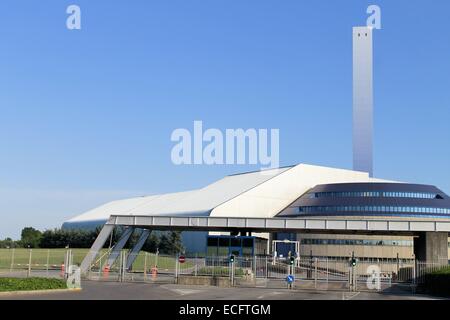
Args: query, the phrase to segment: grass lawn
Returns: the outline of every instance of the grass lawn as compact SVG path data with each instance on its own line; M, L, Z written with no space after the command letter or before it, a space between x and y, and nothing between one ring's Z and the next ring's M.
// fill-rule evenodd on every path
M31 264L32 270L45 270L47 267L47 262L48 260L49 269L60 269L65 257L66 249L32 249L31 256ZM0 270L9 270L13 264L13 270L27 269L29 260L30 252L28 249L23 249L0 249ZM143 271L145 262L146 261L148 271L156 262L156 255L151 253L147 253L147 259L145 258L146 254L145 252L140 252L134 263L133 268L134 271ZM158 255L158 269L175 269L175 258L170 256L166 256ZM90 249L71 249L73 254L73 263L79 265ZM107 250L103 249L96 258L98 268L99 258L105 254ZM184 266L188 267L191 265L188 260ZM103 257L101 263L105 262L106 257Z
M68 289L65 281L59 279L39 278L0 278L0 292L23 291L45 290L56 289Z

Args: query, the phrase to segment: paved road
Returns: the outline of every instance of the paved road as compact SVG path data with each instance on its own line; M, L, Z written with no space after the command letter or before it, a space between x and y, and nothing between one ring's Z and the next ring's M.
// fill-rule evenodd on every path
M412 295L408 293L378 293L366 292L354 293L338 291L291 290L283 289L257 288L225 288L198 286L182 286L171 284L127 283L109 282L83 281L83 291L75 292L53 293L26 295L16 295L8 297L0 297L0 299L28 299L47 300L51 299L68 300L125 300L129 299L134 300L399 300L410 300L435 299L431 297L420 295Z

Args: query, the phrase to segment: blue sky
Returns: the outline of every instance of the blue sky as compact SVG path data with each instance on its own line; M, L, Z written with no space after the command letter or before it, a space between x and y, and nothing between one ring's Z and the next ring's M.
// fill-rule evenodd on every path
M177 128L192 128L194 120L202 120L206 128L280 128L280 165L288 165L302 162L350 169L352 165L352 27L365 24L368 4L378 4L382 10L382 30L376 30L374 37L375 132L374 151L374 170L377 177L412 182L433 184L450 193L450 26L448 22L450 4L447 0L385 1L268 1L264 0L226 1L109 1L55 0L41 1L3 0L0 4L0 214L0 237L18 237L23 226L32 226L42 229L59 227L63 221L107 201L130 196L184 190L203 186L227 174L256 169L260 166L174 166L170 158L172 131ZM80 5L82 12L82 31L66 29L66 7L71 4Z

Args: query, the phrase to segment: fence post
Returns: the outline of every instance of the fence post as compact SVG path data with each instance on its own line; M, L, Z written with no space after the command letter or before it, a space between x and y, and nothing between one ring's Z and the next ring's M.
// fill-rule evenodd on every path
M11 259L10 273L12 273L14 268L14 264L15 252L15 248L12 248Z
M144 281L148 280L147 279L147 257L148 253L146 252L145 251L144 258Z
M30 277L31 275L31 269L32 253L32 249L29 249L29 259L28 266L27 277Z
M326 274L327 276L326 280L327 284L327 288L328 288L329 278L329 261L327 256L326 261Z
M121 252L121 256L120 273L120 282L124 282L125 270L125 252L123 249Z
M265 277L267 280L268 276L268 256L266 256L265 259Z
M98 274L99 278L101 277L102 263L102 255L99 260L99 276Z
M194 273L195 277L197 277L198 271L198 256L196 252L195 256L195 260Z
M231 264L231 285L233 288L234 284L235 268L235 264L234 262L230 262Z
M46 268L46 274L48 278L49 275L49 263L50 249L48 249L47 252Z
M175 259L175 283L178 284L178 254L176 254Z
M318 259L316 256L315 261L315 289L317 289L317 277L318 275L317 276L318 270L318 266L317 268L318 263Z

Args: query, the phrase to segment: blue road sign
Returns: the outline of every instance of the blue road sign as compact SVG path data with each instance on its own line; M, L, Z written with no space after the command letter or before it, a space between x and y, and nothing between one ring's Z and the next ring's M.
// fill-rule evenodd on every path
M294 276L292 275L288 275L286 278L287 283L292 284L294 281Z

